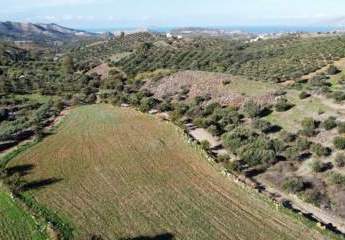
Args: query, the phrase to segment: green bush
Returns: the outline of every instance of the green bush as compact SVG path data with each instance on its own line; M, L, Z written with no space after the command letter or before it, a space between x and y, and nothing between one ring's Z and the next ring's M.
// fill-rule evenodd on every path
M264 133L268 133L273 127L269 121L261 119L257 119L253 120L253 128L258 129L262 132Z
M292 108L293 106L293 104L289 103L287 99L283 98L279 98L279 99L275 105L275 110L278 112L284 112Z
M299 156L300 156L300 152L298 148L295 146L291 146L287 148L286 148L284 152L284 156L285 156L287 160L298 160Z
M336 118L331 116L332 117L330 117L323 122L322 125L325 129L326 130L330 130L336 127L337 127L337 125Z
M344 134L345 132L345 122L339 122L337 123L338 129L338 133L340 134Z
M259 104L254 102L255 101L247 101L243 106L243 110L248 116L252 118L259 117L263 114L262 113L266 110L266 108Z
M331 97L334 99L335 99L335 101L339 103L345 100L345 93L341 91L336 91L332 93Z
M333 143L336 149L343 150L345 150L345 137L335 137L333 141Z
M140 103L139 110L143 112L147 112L154 108L157 104L157 100L153 98L149 97L144 97L146 98L141 99Z
M311 142L306 139L307 138L299 137L297 140L296 145L300 152L301 151L309 150L311 145Z
M327 70L327 74L332 75L334 75L340 72L340 71L336 66L332 65L331 64Z
M337 153L335 157L335 165L336 167L341 168L345 167L345 154L343 153Z
M217 158L217 162L220 163L224 163L229 161L230 160L230 156L227 154L221 154L223 155L218 155Z
M241 171L242 167L242 163L239 161L230 161L226 163L225 166L226 169L231 172L237 173Z
M159 110L162 112L168 112L173 110L173 108L172 104L168 101L163 101L159 106Z
M329 174L329 180L332 184L341 185L345 187L345 175L338 173L333 172Z
M331 153L331 149L327 147L323 147L321 144L317 143L316 144L312 144L311 149L312 152L315 153L318 157L322 157L329 156Z
M210 143L206 140L204 140L200 142L201 147L205 150L209 150L210 148Z
M283 189L288 192L291 193L297 193L301 192L305 190L307 186L306 182L300 177L293 177L286 179L283 184Z
M311 96L310 95L310 94L306 92L302 91L299 95L300 100L301 99L305 99Z
M316 123L314 119L310 118L307 118L303 119L301 124L303 129L302 128L302 133L307 136L311 136L315 135Z
M316 206L320 207L322 200L324 200L326 196L320 192L316 189L309 189L303 193L302 196L303 200L308 203L310 203Z
M325 171L326 165L319 160L314 160L310 165L312 171L316 173L319 173Z

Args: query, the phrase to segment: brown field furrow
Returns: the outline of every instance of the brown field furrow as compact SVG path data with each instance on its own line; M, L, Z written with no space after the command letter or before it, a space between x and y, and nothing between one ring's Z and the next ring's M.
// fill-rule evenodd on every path
M254 193L248 192L224 177L204 159L203 154L187 143L178 129L169 123L159 121L150 116L128 109L115 108L109 105L94 105L81 107L71 111L55 134L49 137L12 161L11 165L31 164L35 166L32 172L24 178L29 181L54 177L62 179L61 182L30 191L38 201L65 216L71 221L76 229L76 239L84 239L90 234L101 234L104 239L113 240L120 237L135 237L141 235L152 235L169 232L174 235L175 239L192 240L214 239L225 240L260 240L277 239L281 240L306 239L325 239L320 233L275 210L273 206Z

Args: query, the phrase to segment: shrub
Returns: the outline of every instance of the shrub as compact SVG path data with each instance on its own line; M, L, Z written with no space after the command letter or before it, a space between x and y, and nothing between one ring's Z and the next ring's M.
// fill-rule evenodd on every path
M316 206L320 207L320 206L322 202L325 198L326 196L319 191L315 189L309 189L303 193L303 200L308 203L314 204Z
M283 189L288 192L291 193L296 193L304 191L307 187L307 185L303 178L299 177L293 177L285 180L283 184Z
M252 118L256 117L260 117L264 111L265 109L264 107L259 104L254 102L255 101L247 101L243 106L243 110L248 116Z
M300 137L299 139L298 137L296 144L297 148L301 151L304 151L310 149L311 143L312 142L309 142L306 138Z
M338 137L334 138L333 142L336 149L345 150L345 137Z
M225 166L225 167L228 171L237 173L241 171L242 167L242 163L239 161L232 161L228 162Z
M313 86L320 87L325 86L329 84L327 81L327 77L326 76L316 75L317 76L313 76L309 81L309 84Z
M220 163L226 162L230 160L230 156L227 154L221 154L223 155L218 155L217 158L217 162Z
M331 64L327 70L327 74L332 75L334 75L340 72L340 71L336 66L332 65Z
M311 164L310 166L312 171L316 173L318 173L322 172L326 170L326 164L323 163L319 160L314 160Z
M202 113L203 116L208 116L212 114L217 108L221 108L220 104L218 103L211 103L209 104L205 107L205 108Z
M293 107L293 104L289 103L287 99L283 98L280 98L275 105L275 110L278 112L283 112L288 110Z
M303 134L307 136L313 136L315 133L316 125L316 121L315 123L314 119L310 118L307 118L303 119L301 124L303 129L302 130Z
M325 129L326 130L330 130L336 127L337 126L336 119L337 118L330 116L332 117L330 117L323 122L323 124L322 124Z
M332 93L331 97L334 99L335 99L336 102L341 102L345 100L345 93L340 91L336 91Z
M338 133L340 134L344 134L345 132L345 122L338 122L337 125L338 129Z
M295 134L284 131L283 130L280 134L281 139L286 142L291 143L289 142L294 142L296 140L296 136Z
M266 120L259 119L255 119L253 122L253 126L255 129L259 129L261 132L266 133L271 132L269 131L273 128L271 124L271 123Z
M335 166L341 168L345 167L345 155L342 153L337 153L337 155L335 157Z
M161 103L159 107L159 110L162 112L168 112L173 110L173 108L172 104L168 101L165 101Z
M224 85L229 85L231 82L231 80L229 79L224 79L222 82L223 85L226 86Z
M193 124L197 126L198 127L203 128L207 128L208 126L207 119L200 117L198 117L193 120Z
M284 156L289 160L297 160L299 158L300 154L300 153L297 147L295 146L291 146L287 148L284 152Z
M156 106L157 102L157 100L153 98L149 97L144 97L146 98L141 99L139 109L143 112L147 112Z
M309 93L303 91L299 94L299 98L301 99L305 99L311 96Z
M206 140L204 140L200 142L201 147L205 150L208 151L210 148L210 143Z
M247 143L249 139L252 135L251 131L246 128L238 127L231 132L230 132L223 134L222 139L224 144L231 152L235 152L237 150L243 145L247 144Z
M345 186L345 175L338 173L332 172L334 173L329 174L329 181L333 184Z
M256 166L262 164L266 165L268 164L272 164L276 159L276 153L275 151L268 140L264 138L259 136L249 140L251 141L246 145L242 145L237 151L239 158L245 162L250 167Z
M317 155L318 157L329 156L331 153L331 149L327 147L323 147L321 144L317 143L318 144L312 144L311 151Z

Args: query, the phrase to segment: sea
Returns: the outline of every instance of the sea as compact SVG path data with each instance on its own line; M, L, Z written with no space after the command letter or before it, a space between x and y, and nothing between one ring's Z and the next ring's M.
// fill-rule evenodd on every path
M293 32L305 32L309 33L320 32L331 32L337 30L345 30L345 26L208 26L201 28L214 29L220 29L228 31L239 31L256 34L284 33ZM177 28L183 28L175 26L169 27L162 27L151 26L147 27L115 27L103 28L83 29L90 32L100 33L107 32L133 31L140 30L140 29L144 30L148 30L156 32L161 32L165 33Z

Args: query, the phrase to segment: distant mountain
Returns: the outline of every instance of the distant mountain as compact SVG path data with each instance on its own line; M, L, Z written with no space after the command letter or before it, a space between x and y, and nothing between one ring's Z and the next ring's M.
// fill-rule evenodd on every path
M77 30L61 26L53 23L49 24L40 24L28 23L12 22L9 21L5 22L0 22L0 39L19 41L62 41L80 38L87 37L92 37L97 36L97 34L84 31L80 30Z

